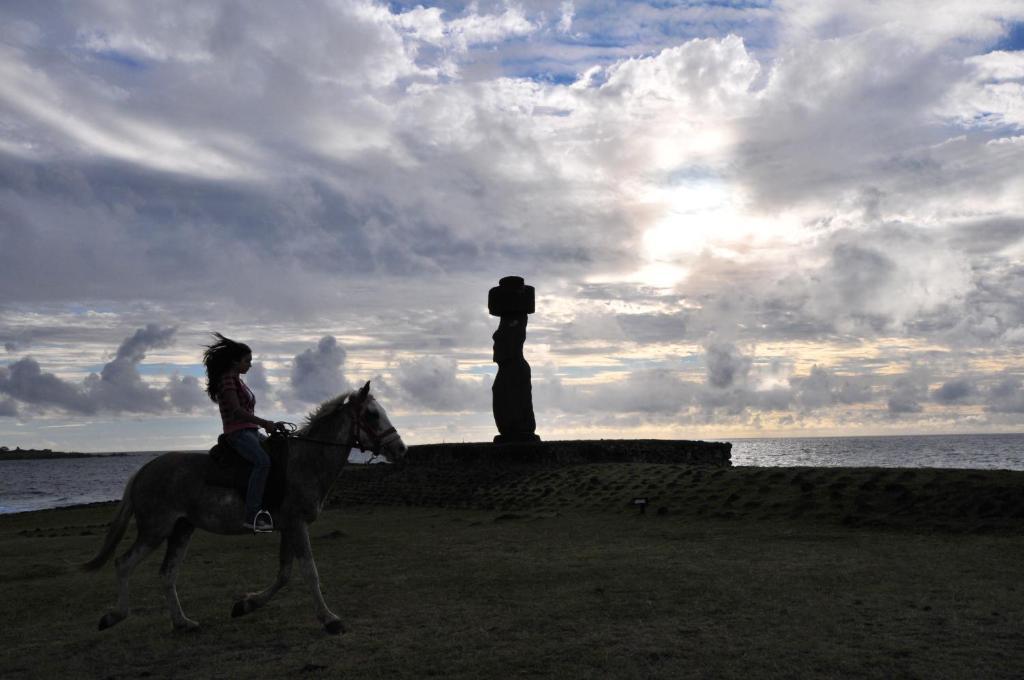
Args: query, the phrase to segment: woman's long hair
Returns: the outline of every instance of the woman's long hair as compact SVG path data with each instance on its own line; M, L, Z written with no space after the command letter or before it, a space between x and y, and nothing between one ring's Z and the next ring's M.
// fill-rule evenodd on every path
M207 379L206 392L212 400L217 403L220 389L221 379L233 363L252 353L250 347L242 343L227 338L218 332L211 333L217 340L212 344L207 346L203 355L203 361L206 371Z

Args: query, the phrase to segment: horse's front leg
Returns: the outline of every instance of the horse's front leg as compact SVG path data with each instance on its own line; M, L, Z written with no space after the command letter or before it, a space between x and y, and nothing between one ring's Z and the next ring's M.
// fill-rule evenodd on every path
M328 608L321 593L318 571L312 553L308 530L308 525L303 522L297 522L295 528L289 530L295 555L299 563L300 569L313 597L317 618L323 624L325 632L334 635L344 632L344 627L339 617Z
M279 569L275 581L265 590L255 593L248 593L240 600L235 603L232 610L232 617L238 617L251 612L267 604L274 595L289 582L295 553L288 532L284 532L281 536L279 552Z

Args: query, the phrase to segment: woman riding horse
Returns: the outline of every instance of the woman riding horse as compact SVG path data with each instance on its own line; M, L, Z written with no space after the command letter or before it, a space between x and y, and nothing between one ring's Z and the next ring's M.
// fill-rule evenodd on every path
M240 376L248 372L252 364L252 351L247 345L232 340L218 333L213 333L218 340L206 348L203 357L207 378L206 391L212 400L218 404L223 426L224 437L228 444L252 465L246 496L246 515L244 526L256 532L267 532L273 530L273 522L269 512L261 508L264 490L272 462L260 443L264 437L257 431L260 427L272 434L283 427L282 423L263 419L255 415L255 397Z
M211 457L205 453L171 452L152 459L131 476L99 552L81 568L94 572L110 559L134 518L137 531L135 540L129 550L115 560L118 585L117 606L99 619L100 631L114 625L129 616L129 577L136 566L165 541L167 552L159 569L171 619L176 630L196 630L200 624L184 615L176 588L176 577L195 528L218 534L236 534L251 527L241 528L246 505L237 490L205 484ZM279 567L275 581L264 590L247 594L232 608L232 616L243 616L267 604L290 579L293 562L297 562L314 599L315 613L327 633L338 634L345 629L338 616L331 611L324 600L309 538L309 526L320 514L353 448L366 449L392 463L404 457L407 448L381 405L371 396L369 381L361 389L339 395L322 403L308 418L305 424L289 436L286 490L278 511L277 529L280 534Z

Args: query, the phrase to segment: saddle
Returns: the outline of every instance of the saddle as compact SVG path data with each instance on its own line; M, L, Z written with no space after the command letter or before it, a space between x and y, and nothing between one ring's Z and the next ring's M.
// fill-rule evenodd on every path
M219 435L217 444L209 450L209 462L205 479L206 485L233 489L239 492L242 497L246 496L252 465L239 454L225 439L225 435ZM286 478L288 454L288 444L287 437L274 435L263 441L263 448L271 458L271 468L265 488L262 505L264 509L275 510L279 508L283 500L287 486Z

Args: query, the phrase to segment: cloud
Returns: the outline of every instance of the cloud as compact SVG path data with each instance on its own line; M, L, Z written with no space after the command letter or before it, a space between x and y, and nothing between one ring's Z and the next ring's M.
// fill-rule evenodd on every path
M918 413L923 410L920 402L927 398L926 385L919 374L908 374L899 377L894 381L890 389L887 404L889 413L896 415Z
M104 366L99 374L90 373L81 384L71 383L43 370L37 361L30 357L25 357L0 370L0 391L19 401L46 409L55 408L73 413L90 414L99 412L120 413L158 413L166 410L169 393L167 388L152 387L143 381L137 368L149 350L169 346L177 330L173 327L162 327L156 324L148 324L123 341L119 346L113 359ZM178 388L172 384L172 392L178 393Z
M557 30L561 33L570 33L572 29L572 25L575 12L575 7L572 0L563 0L560 6L560 17L557 26Z
M319 403L335 396L349 388L349 383L344 374L344 366L347 353L344 347L339 344L334 336L327 335L322 337L314 348L308 348L294 357L290 377L291 396L303 403Z
M707 372L707 381L710 386L722 389L728 388L736 384L741 385L745 383L747 374L751 365L751 359L741 354L734 344L726 342L715 341L705 347L705 356Z
M932 399L938 403L947 404L952 404L965 401L974 394L975 388L972 382L967 379L961 378L947 381L932 392Z
M395 374L399 391L414 407L431 411L457 411L486 410L490 402L490 391L481 379L464 378L458 377L459 369L456 360L440 357L426 356L421 358L404 362L397 367Z
M794 398L804 411L813 411L838 405L850 405L870 402L874 398L867 377L838 376L828 369L815 365L806 377L791 377L790 382L794 389Z
M997 129L1004 126L1020 128L1024 123L1024 100L1021 80L1024 76L1024 56L1019 52L1000 51L965 58L965 65L972 69L971 74L951 90L942 108L945 114L958 120L961 124L973 127L979 125Z
M120 3L6 3L0 10L0 335L8 354L0 384L20 412L155 413L196 408L185 357L178 373L153 380L142 365L160 334L144 332L111 358L103 354L123 340L109 329L142 327L158 313L184 330L219 323L258 325L273 353L248 376L253 388L290 406L313 403L345 389L347 362L373 367L412 413L442 403L453 421L488 415L486 382L468 371L487 362L492 330L481 297L501 274L523 273L539 292L526 352L538 361L536 397L570 426L597 420L722 425L827 422L837 428L874 427L872 400L902 415L884 425L914 427L940 411L954 427L1014 423L1017 393L1002 373L1024 342L1024 234L1021 57L1000 42L1024 11L1002 0L940 1L927 15L908 3L600 3L536 0L421 6L354 0L283 5L162 3L156 13ZM935 365L947 385L897 381L904 365ZM310 326L346 345L306 348ZM960 396L963 379L974 385L974 395Z
M18 408L16 402L10 399L0 399L0 417L17 417L19 414Z
M814 365L806 378L793 378L790 382L795 384L796 400L803 409L812 410L832 405L835 401L835 396L833 392L833 385L834 377L822 367Z
M537 29L524 15L520 8L509 5L502 14L486 15L471 13L447 23L445 31L447 37L456 48L465 51L471 46L498 42L507 38L527 35Z
M137 368L149 350L168 346L173 340L176 328L149 324L123 341L117 350L115 358L104 366L99 375L93 374L87 377L84 384L90 399L99 405L101 409L110 411L159 412L165 408L166 392L162 389L151 387L142 380Z
M1014 375L1007 375L997 382L988 392L986 400L986 409L991 412L998 413L1024 413L1024 390L1021 378Z
M195 376L172 376L166 388L167 396L170 403L177 411L188 413L208 407L209 402L204 386Z
M806 281L804 309L820 319L830 320L835 330L869 334L891 330L933 314L960 308L975 287L974 277L966 258L923 230L908 224L889 223L839 229L830 237L831 247L826 265L818 269Z
M38 362L30 357L25 357L0 370L0 391L21 402L45 408L54 407L75 413L90 414L97 410L97 404L90 399L85 389L67 382L52 373L43 372Z
M747 95L752 83L761 71L760 66L747 52L742 39L734 34L720 39L692 40L678 46L664 49L652 57L625 60L611 66L599 91L602 96L642 102L646 96L670 100L685 112L710 118L725 113L737 116L751 100Z
M262 362L254 362L245 377L245 382L252 390L261 394L268 398L272 389L272 387L268 379L266 368Z
M631 341L644 344L655 343L677 343L686 336L687 322L685 313L651 313L647 314L617 314L615 320L621 328L623 335ZM609 338L608 334L603 336L605 338Z
M678 372L670 370L641 370L629 372L622 380L604 384L567 384L548 366L535 373L533 386L535 410L539 414L555 411L576 416L606 418L610 413L632 418L635 424L646 422L666 422L688 409L701 389L697 384L682 379Z

